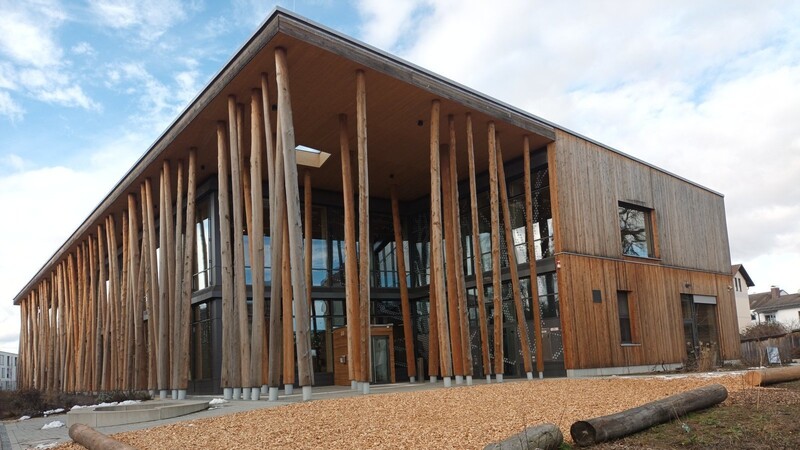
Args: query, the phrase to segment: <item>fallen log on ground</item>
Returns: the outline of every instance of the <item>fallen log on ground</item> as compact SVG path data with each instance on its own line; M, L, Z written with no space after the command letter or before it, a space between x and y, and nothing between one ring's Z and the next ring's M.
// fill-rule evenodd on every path
M781 382L792 381L800 379L800 365L796 366L791 366L776 368L759 369L746 372L743 376L746 383L751 386L762 386Z
M532 450L536 449L549 450L553 450L558 449L563 442L563 436L560 430L556 425L550 424L543 424L532 427L527 427L525 430L499 442L488 444L483 450Z
M86 425L77 423L69 427L69 436L77 443L90 450L136 450L134 447L116 440L101 433Z
M634 408L610 415L575 422L570 429L570 433L575 443L581 446L587 446L623 437L668 421L691 412L707 408L722 402L727 398L728 393L726 388L719 384L713 384L681 393Z

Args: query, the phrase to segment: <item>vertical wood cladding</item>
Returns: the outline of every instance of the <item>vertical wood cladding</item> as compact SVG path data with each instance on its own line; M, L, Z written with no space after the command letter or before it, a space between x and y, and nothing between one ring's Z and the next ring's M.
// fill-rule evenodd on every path
M686 356L681 305L681 294L709 295L717 298L717 320L721 355L724 360L738 359L739 349L735 305L732 291L728 289L731 277L724 275L662 267L658 265L573 255L560 255L559 292L561 300L561 314L564 331L565 363L567 369L580 369L617 366L658 365L683 361ZM617 291L628 291L634 345L621 345ZM602 297L600 304L593 301L592 290L600 290Z
M616 258L622 257L617 208L620 200L653 209L657 243L656 256L666 265L724 273L730 271L730 257L723 197L639 162L612 152L585 140L562 131L557 131L555 145L548 148L555 151L551 173L555 173L559 184L553 195L558 197L554 202L558 207L557 234L561 251Z

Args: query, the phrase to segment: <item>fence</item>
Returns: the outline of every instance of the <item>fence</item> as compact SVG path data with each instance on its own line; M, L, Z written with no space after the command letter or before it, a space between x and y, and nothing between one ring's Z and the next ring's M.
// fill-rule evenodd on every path
M781 363L791 363L794 355L800 350L800 330L788 333L778 335L744 339L741 340L741 361L745 364L751 366L767 366L769 362L767 355L767 348L772 347L777 348L780 356Z

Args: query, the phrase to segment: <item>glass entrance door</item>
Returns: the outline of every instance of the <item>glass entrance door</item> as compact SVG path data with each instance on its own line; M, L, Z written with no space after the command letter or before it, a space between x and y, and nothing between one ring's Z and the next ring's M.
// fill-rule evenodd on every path
M389 351L389 336L372 336L372 372L373 382L376 384L387 383L391 382Z
M711 354L715 365L719 358L718 334L716 312L716 298L708 296L681 294L681 300L685 343L688 361L694 363L703 352Z

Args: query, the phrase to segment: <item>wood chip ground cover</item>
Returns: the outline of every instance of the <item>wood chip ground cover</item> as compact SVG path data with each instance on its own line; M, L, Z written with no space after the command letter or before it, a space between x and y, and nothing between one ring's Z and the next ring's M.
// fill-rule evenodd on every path
M693 376L671 377L580 379L561 379L526 381L511 381L501 384L466 386L415 392L374 395L299 403L276 408L256 410L218 417L194 420L149 429L113 435L117 439L142 449L231 449L296 448L300 449L407 448L478 448L521 431L524 427L546 422L557 424L569 442L569 427L574 421L616 412L701 386L717 383L723 384L731 392L754 388L746 388L740 375L723 375L710 377ZM73 443L60 448L80 448Z

